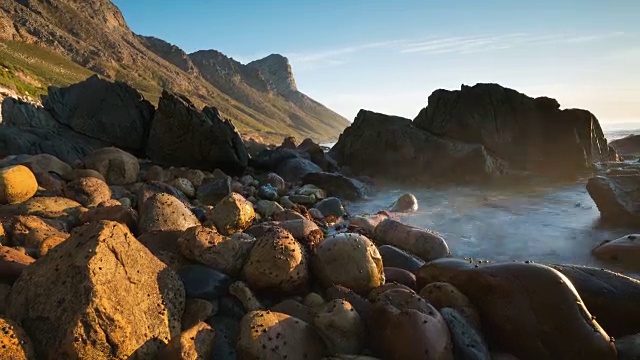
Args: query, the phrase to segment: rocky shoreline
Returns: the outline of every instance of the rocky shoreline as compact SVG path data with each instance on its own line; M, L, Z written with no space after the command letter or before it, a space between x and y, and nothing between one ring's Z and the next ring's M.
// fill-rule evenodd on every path
M415 211L419 205L411 194L404 195L389 208L365 217L346 213L344 203L364 198L375 187L370 178L350 175L365 173L345 159L367 149L372 140L353 140L355 136L378 138L378 146L389 150L384 159L368 154L385 166L394 156L405 176L412 175L404 161L413 155L387 142L393 132L375 130L361 135L352 129L374 120L357 120L330 153L309 139L299 144L290 137L279 146L247 148L237 132L213 107L199 111L184 97L166 92L155 110L121 84L112 84L93 79L72 89L62 89L40 107L11 99L3 104L4 118L0 138L6 157L0 161L0 321L2 325L0 359L466 359L633 359L640 356L640 281L607 270L562 264L500 263L453 258L445 239L437 233L398 222L396 214ZM631 184L640 184L640 166L610 161L612 153L589 117L589 137L581 129L569 131L582 151L571 152L562 160L572 165L598 162L601 175L592 179L587 187L605 219L637 223L636 190ZM421 158L421 171L437 169L448 177L476 171L479 157L487 170L538 172L546 150L507 160L494 150L488 137L476 145L419 128L402 118L392 125L422 147L415 151L462 155L461 169L444 169L431 158ZM598 246L593 255L633 263L638 257L635 234ZM103 106L74 106L87 87L103 89L90 100ZM559 111L546 100L534 100L546 113ZM358 118L385 117L364 112ZM427 114L420 124L435 124Z

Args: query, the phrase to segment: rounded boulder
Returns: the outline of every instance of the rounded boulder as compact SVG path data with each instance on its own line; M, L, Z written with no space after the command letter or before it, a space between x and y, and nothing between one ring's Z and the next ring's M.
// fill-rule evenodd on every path
M0 204L12 204L21 203L33 197L36 193L38 189L38 184L35 176L30 169L22 165L16 165L0 169Z

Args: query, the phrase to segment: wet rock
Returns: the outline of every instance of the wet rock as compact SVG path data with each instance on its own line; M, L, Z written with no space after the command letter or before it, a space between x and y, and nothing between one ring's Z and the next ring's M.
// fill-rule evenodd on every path
M640 299L640 281L617 273L602 269L573 265L552 265L551 267L559 271L570 280L580 296L586 307L610 336L617 338L630 334L640 333L640 310L636 305L636 299Z
M208 300L214 300L228 294L228 288L231 283L231 279L226 275L213 269L200 265L188 265L181 268L178 273L184 285L187 298L196 298Z
M323 200L315 204L315 208L321 212L324 217L330 216L341 217L347 213L339 199L334 197L330 197Z
M261 186L258 190L258 197L262 199L269 200L277 200L278 198L278 190L274 187L269 184Z
M339 299L327 303L322 306L313 318L313 324L324 341L330 354L358 354L364 345L365 331L364 326L360 317L350 303L343 299Z
M232 193L220 201L207 216L208 222L214 224L217 229L221 234L228 235L235 233L241 232L250 226L255 218L255 212L252 204L239 194L235 193Z
M308 323L312 323L313 319L312 311L310 307L297 301L293 299L286 299L276 304L270 308L271 311L286 314L295 318L303 321Z
M444 282L434 282L423 287L419 294L431 304L439 310L446 308L453 309L466 319L466 321L477 329L481 329L480 318L476 308L466 296L452 284Z
M634 334L616 340L615 344L618 356L618 360L635 360L640 359L640 334Z
M237 358L236 347L237 339L239 335L239 320L237 320L222 316L215 316L207 320L207 321L213 328L215 332L215 345L211 359L220 360L236 360Z
M212 302L202 299L195 298L191 298L186 300L185 311L182 317L182 331L186 330L198 324L199 322L204 321L211 317L217 310Z
M194 186L188 179L182 178L177 178L172 181L171 182L172 187L173 186L184 194L189 198L194 198L196 194L196 191Z
M414 290L416 289L416 280L415 275L408 271L403 269L394 268L385 266L384 269L385 278L386 282L394 282L402 284Z
M636 234L630 234L612 241L605 241L594 248L592 252L594 256L602 260L618 262L631 267L635 266L637 267L640 256L640 235Z
M20 321L26 331L31 334L38 357L55 359L74 358L127 358L133 354L142 358L152 358L172 338L180 333L180 319L184 310L184 289L178 276L159 261L134 238L125 226L112 222L91 223L73 230L71 237L26 269L14 285L7 314L10 318Z
M326 238L317 248L313 266L315 274L325 286L342 285L358 293L366 294L372 289L379 286L385 282L382 259L375 246L369 239L362 235L343 233Z
M384 359L423 360L428 359L449 360L453 359L451 340L446 322L436 310L430 314L411 309L401 310L381 300L373 305L370 320L371 326L369 327L370 335L369 341L375 354Z
M488 348L482 337L478 332L477 328L468 322L467 318L455 310L450 308L442 308L440 312L448 327L453 345L453 351L454 359L459 360L493 360Z
M181 254L187 258L207 266L221 271L231 276L235 276L239 274L247 259L254 241L253 237L239 236L241 235L228 237L222 235L213 229L201 226L195 226L188 229L179 237L177 241Z
M275 188L276 188L279 194L282 194L286 192L286 182L277 174L273 173L269 173L266 178L266 182Z
M596 176L588 180L586 188L599 210L603 220L610 223L621 224L640 224L640 208L638 205L640 202L640 176L628 175L622 176Z
M425 261L430 261L449 256L450 254L449 249L444 239L438 235L427 230L418 228L403 224L398 221L391 219L384 219L375 227L375 239L385 245L392 245L416 255Z
M163 193L159 193L154 195L145 202L140 213L139 227L141 233L153 231L176 231L185 230L189 228L200 224L196 217L183 203L173 196Z
M389 211L394 212L404 212L402 213L410 212L414 212L418 210L418 201L414 195L409 193L407 193L402 195L394 202L389 209Z
M636 135L632 134L627 136L623 138L617 139L610 142L610 146L614 148L620 155L640 155L640 135Z
M406 270L412 273L414 273L419 269L425 264L424 260L423 260L396 247L391 245L383 245L378 248L380 254L381 254L385 267L390 267L402 269Z
M340 174L321 172L307 173L302 179L304 183L316 185L326 191L329 196L333 196L349 200L356 200L365 197L369 191L368 187L363 183L358 180L346 177Z
M35 360L35 354L31 340L26 332L14 321L0 317L0 329L3 329L0 333L0 358L8 360Z
M65 197L69 198L78 202L86 207L98 206L97 205L102 202L111 199L112 194L108 185L99 179L90 177L80 178L67 184L64 190Z
M23 202L33 197L36 193L38 189L38 184L35 176L29 168L21 165L17 165L0 169L0 204L14 204Z
M255 211L259 214L264 217L269 217L274 214L284 211L284 208L276 202L267 200L259 200L255 206Z
M35 261L33 258L13 248L5 246L0 246L0 282L11 284L18 279L18 278L27 267Z
M137 182L140 166L138 160L135 156L117 148L110 147L97 150L93 152L83 159L83 161L87 169L91 169L97 171L103 175L109 185L123 185Z
M307 285L309 276L307 266L307 260L301 245L295 240L291 234L280 228L274 227L264 235L258 237L250 253L249 258L243 269L244 277L251 288L255 290L271 290L286 293L296 293L305 289Z
M340 299L344 299L349 302L352 306L358 313L363 322L367 325L370 316L371 308L372 304L368 300L349 289L345 287L339 285L330 287L326 291L326 295L327 301Z
M294 359L301 358L312 360L321 360L325 352L323 341L312 326L303 321L284 314L266 311L258 311L247 314L242 320L240 326L240 335L237 347L239 358L244 359L265 359L270 358L272 353L277 353L280 358Z
M166 348L161 351L158 356L159 359L176 360L191 360L210 359L215 345L215 332L207 323L201 322L182 332L178 337L174 337L169 343Z
M32 249L36 249L39 257L45 255L49 249L54 247L67 239L70 235L47 223L43 220L35 216L17 216L12 220L10 230L11 240L14 245Z
M262 310L265 308L263 306L248 286L247 284L241 281L237 281L230 285L229 290L230 294L236 297L242 304L244 308L247 312L254 311Z
M435 260L428 263L416 271L417 287L422 288L430 283L439 282L450 282L451 278L462 270L475 268L472 262L460 259L452 258L440 258L442 259Z

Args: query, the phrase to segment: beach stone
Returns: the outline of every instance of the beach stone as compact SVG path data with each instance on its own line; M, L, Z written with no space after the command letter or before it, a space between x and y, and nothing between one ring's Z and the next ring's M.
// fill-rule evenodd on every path
M239 322L247 312L244 307L241 301L234 296L230 295L226 295L218 299L218 311L217 315L235 319Z
M215 332L207 323L201 322L182 332L178 337L174 337L169 343L166 348L159 353L157 359L178 360L191 360L210 359L212 355L215 344Z
M278 198L278 190L270 184L265 184L267 185L262 185L258 190L258 197L262 199L269 200L277 200Z
M141 211L144 205L148 199L157 194L166 194L170 195L174 197L184 204L185 207L192 208L188 198L180 191L174 187L165 183L151 181L140 185L140 186L137 190L138 211Z
M295 195L290 195L289 198L294 204L309 205L313 205L316 201L316 197L313 195L307 195L293 194Z
M281 205L274 201L266 200L259 200L255 206L255 211L259 214L264 217L269 217L274 214L284 211L284 209Z
M357 312L349 302L343 299L337 299L324 304L315 315L313 318L313 324L324 341L327 346L329 353L336 354L358 354L363 347L365 336L365 329L361 319Z
M286 209L282 211L275 213L271 216L274 221L285 222L283 221L303 220L307 220L303 215L296 211L292 209Z
M337 285L339 286L332 286L327 289L325 293L328 301L340 299L344 299L349 302L352 306L358 313L363 322L367 325L369 319L372 305L370 301L351 290L343 286Z
M279 194L282 194L286 192L286 183L284 179L277 174L273 173L269 173L266 178L266 182L272 186L276 188Z
M616 339L615 344L618 356L618 360L636 360L640 359L640 334L635 334Z
M177 178L173 180L172 180L170 184L187 196L189 198L194 198L196 194L196 190L194 186L188 179L182 178Z
M314 207L321 212L324 217L330 216L341 217L345 215L346 211L343 206L341 202L338 198L332 197L324 199L317 203Z
M135 234L138 230L138 215L136 211L130 207L122 205L103 206L104 202L97 207L90 209L86 212L81 214L79 219L81 224L104 220L114 221L125 225Z
M86 168L97 171L102 174L109 185L124 185L134 183L137 181L140 170L138 159L134 156L120 149L112 147L98 149L86 156L83 160Z
M426 314L433 315L433 313L437 313L437 310L424 299L418 295L413 290L399 287L388 287L386 291L377 292L377 296L373 297L374 291L368 295L372 303L382 302L392 305L400 310L404 310L411 309L419 311Z
M317 220L321 221L325 219L324 215L317 209L315 208L310 208L312 209L308 209L309 213L311 216L313 220Z
M342 233L325 238L317 248L313 267L315 275L325 286L342 285L358 293L366 294L372 289L384 284L385 280L382 259L376 247L368 238L360 234Z
M630 277L603 269L573 265L552 265L551 267L560 272L570 280L580 296L586 307L610 336L617 338L633 334L640 333L640 310L636 305L640 295L640 281Z
M369 331L370 335L369 342L374 354L384 359L423 360L427 359L440 360L453 360L452 345L446 322L435 309L431 314L412 309L401 310L383 301L373 303L371 314Z
M349 223L351 226L359 228L359 230L369 237L374 238L375 234L375 229L378 224L389 217L390 214L384 212L380 212L374 215L364 216L351 216L349 219Z
M112 194L108 185L104 182L96 178L90 177L86 177L77 179L68 183L64 189L64 193L65 197L76 201L86 207L96 206L102 202L111 199Z
M199 202L205 205L215 205L227 196L232 193L232 181L231 177L226 176L219 178L206 178L198 188L197 190L196 197Z
M402 195L390 206L389 211L394 212L403 212L401 213L416 212L418 209L418 201L414 195L409 193L407 193Z
M71 235L49 224L40 218L35 216L18 216L12 219L10 226L10 235L13 245L38 250L38 256L43 256L50 248L55 246L66 240Z
M427 285L420 290L420 295L437 309L449 308L454 310L466 319L466 321L477 329L481 329L480 317L476 309L467 296L450 283L442 282L435 282Z
M27 333L15 322L6 318L0 317L0 329L3 329L0 333L0 358L7 360L35 360L35 353L32 342Z
M271 227L279 227L287 231L312 254L324 238L324 234L320 228L312 221L305 219L299 219L295 220L264 222L253 226L245 231L256 237L260 236L269 232Z
M31 264L35 262L35 259L13 248L5 246L0 246L0 282L12 284L16 281L25 269Z
M69 180L71 181L76 180L82 178L95 178L106 183L107 182L105 178L102 174L97 171L90 169L73 169Z
M422 288L430 283L439 282L450 282L453 276L459 273L460 271L474 268L473 262L461 259L451 258L441 258L428 263L416 271L417 287Z
M181 231L200 224L194 214L179 200L173 196L165 193L159 193L154 195L145 202L140 213L139 226L140 232L144 233L152 231Z
M402 284L412 289L412 290L416 290L416 279L415 275L408 271L403 269L394 268L385 266L384 268L385 280L387 282L394 282Z
M185 311L182 317L182 327L183 331L186 330L211 317L214 313L217 310L212 302L202 299L195 298L191 298L186 300Z
M266 234L259 236L249 254L249 258L244 267L243 272L245 278L250 287L255 290L271 290L283 293L299 293L307 288L309 277L306 255L302 247L288 231L273 226Z
M228 276L218 271L199 264L183 266L178 272L178 274L184 285L187 298L196 298L208 300L215 300L223 296L228 294L228 288L232 281Z
M172 338L180 333L180 320L184 310L184 288L177 275L158 260L135 239L125 226L114 222L105 221L82 226L74 230L70 238L52 250L49 254L27 268L13 286L7 316L21 323L34 342L38 358L60 359L79 358L128 358L134 354L141 358L152 358Z
M196 189L201 186L206 177L203 171L198 169L182 168L171 168L169 171L171 177L175 179L176 178L183 178L188 180Z
M34 197L22 203L0 206L0 217L4 216L7 217L21 215L31 215L40 217L44 219L54 219L64 223L67 228L72 228L78 224L78 219L82 212L86 211L86 208L82 207L81 204L69 199L61 197Z
M294 194L299 195L309 196L313 196L315 199L320 200L325 199L327 196L326 192L321 188L313 184L306 184L294 190Z
M305 175L301 180L306 184L310 184L315 185L324 190L329 196L333 196L348 200L357 200L365 197L369 191L367 186L358 180L350 178L340 174L324 172L313 172Z
M152 165L146 172L144 176L144 181L153 181L162 182L166 181L168 177L166 174L165 170L161 167L157 165Z
M312 311L310 307L296 300L292 299L286 299L269 308L271 311L286 314L300 320L304 321L308 323L312 323L313 319Z
M325 301L321 295L317 293L313 292L308 294L304 297L303 304L311 308L314 308L321 305L325 303Z
M289 196L284 196L279 199L280 206L281 205L286 209L290 209L294 207L294 202L290 200Z
M415 293L415 291L405 285L397 283L390 283L388 282L374 289L369 293L367 297L369 301L375 301L379 296L388 291L397 289L404 290L411 294Z
M234 319L222 316L215 316L207 320L207 323L211 325L215 332L215 343L213 351L213 356L209 359L216 360L236 360L237 358L236 345L240 330L239 326L239 321Z
M392 245L383 245L378 248L380 254L386 267L392 267L406 270L412 273L414 273L424 265L425 261L416 256L411 254Z
M631 224L636 225L640 223L640 208L637 203L640 198L640 175L622 175L618 176L596 176L589 179L586 186L586 189L600 211L601 217L605 222L617 224Z
M69 164L50 154L43 153L30 156L20 164L29 168L34 174L45 173L54 173L66 180L72 180L70 176L73 169Z
M482 337L478 332L477 328L468 322L467 318L455 310L450 308L442 308L440 312L448 327L453 345L453 351L454 359L459 360L492 360L491 355L487 346Z
M238 299L242 304L246 312L264 310L264 307L252 291L245 282L241 281L237 281L229 286L229 293Z
M35 196L63 196L64 187L66 186L66 181L64 180L58 175L54 173L34 173L37 182L39 186L39 188Z
M255 218L255 212L252 204L239 194L232 193L223 199L211 210L207 216L208 220L207 224L213 224L221 234L226 235L242 232L251 225Z
M214 229L201 226L195 226L188 229L178 238L177 242L181 254L186 258L223 272L231 276L237 276L240 272L246 261L255 239L251 237L242 235L227 237L220 234Z
M238 358L243 359L270 359L274 352L278 354L278 358L319 360L323 357L325 350L324 342L313 327L304 321L280 313L267 311L255 311L247 314L242 320L240 326L240 336L237 346Z
M12 204L21 203L33 197L36 193L38 189L38 184L35 176L30 169L22 165L16 165L0 169L0 204Z
M384 245L392 245L416 255L425 261L430 261L449 256L450 252L445 240L438 235L427 230L414 227L389 218L381 221L375 228L375 239L380 243Z
M605 241L594 248L592 252L594 256L602 260L613 261L629 266L639 268L638 264L638 260L640 260L640 234L630 234L611 241Z

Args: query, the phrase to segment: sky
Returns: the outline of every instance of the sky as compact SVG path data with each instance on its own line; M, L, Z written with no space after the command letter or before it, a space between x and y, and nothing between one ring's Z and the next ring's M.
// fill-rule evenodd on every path
M205 49L216 49L244 63L275 53L281 54L289 58L299 90L351 120L363 109L412 118L426 105L429 94L440 88L452 90L482 82L498 83L532 96L547 96L557 98L563 108L584 108L592 111L606 127L623 127L634 121L640 121L640 0L458 0L454 1L418 0L159 0L114 0L134 32L161 38L189 52Z

